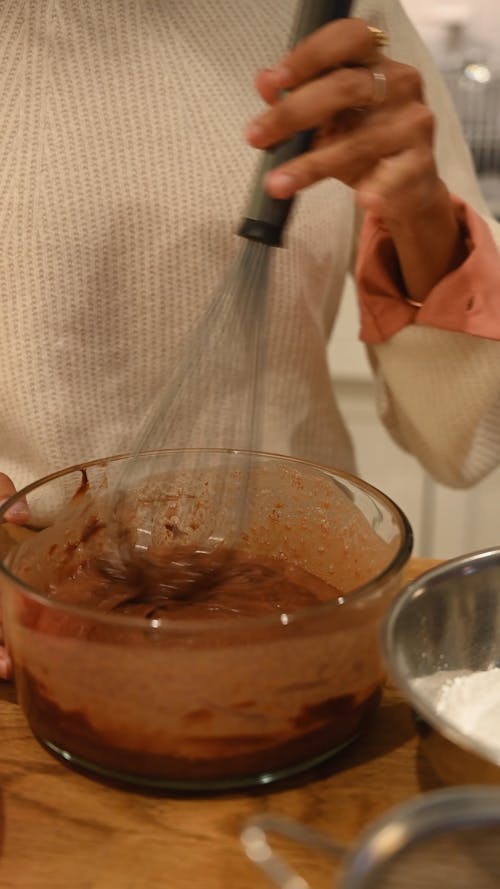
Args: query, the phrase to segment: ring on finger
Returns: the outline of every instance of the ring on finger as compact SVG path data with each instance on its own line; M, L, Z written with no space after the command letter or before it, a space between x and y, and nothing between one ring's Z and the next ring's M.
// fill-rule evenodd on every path
M389 38L387 33L383 30L375 26L367 25L367 27L371 35L376 49L383 47L388 46L389 42Z
M384 102L387 94L387 80L385 75L382 71L375 69L369 69L373 79L373 91L371 103L373 105L379 105Z

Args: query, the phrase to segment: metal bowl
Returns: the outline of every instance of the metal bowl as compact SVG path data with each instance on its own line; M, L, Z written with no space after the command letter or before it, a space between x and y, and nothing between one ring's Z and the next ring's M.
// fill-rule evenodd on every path
M439 711L438 700L442 686L456 671L465 673L488 670L500 666L500 547L466 555L449 561L423 574L404 588L389 608L382 626L382 647L389 674L412 706L422 749L438 777L446 784L480 783L500 784L500 731L490 740L483 737L477 738L460 728L456 711L446 717Z
M429 791L391 809L364 830L350 850L329 836L299 822L267 812L249 819L239 836L246 855L279 889L311 889L310 885L292 869L280 850L280 837L284 837L341 863L341 875L335 886L339 889L440 889L446 884L456 889L498 889L500 869L500 790L496 788L469 785Z

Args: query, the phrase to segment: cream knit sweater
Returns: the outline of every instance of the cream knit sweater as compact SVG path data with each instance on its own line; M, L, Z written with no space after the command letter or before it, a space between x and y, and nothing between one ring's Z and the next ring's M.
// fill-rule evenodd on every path
M237 230L257 161L257 153L245 145L241 135L245 122L261 105L251 83L254 71L278 59L288 39L295 2L288 0L7 0L0 5L0 93L2 105L0 136L0 466L18 485L75 461L108 455L129 445L154 391L169 378L181 341L207 303L238 248ZM357 225L352 192L335 181L324 182L302 195L288 230L287 249L275 252L269 295L269 338L263 444L268 449L302 455L345 468L354 468L351 445L331 389L325 346L332 330L344 281L355 254ZM407 327L385 344L371 349L382 418L397 439L446 484L468 484L485 474L500 458L500 343L426 328ZM428 95L439 117L438 156L448 186L482 213L484 209L454 115L426 54L398 4L388 0L374 4L383 13L394 57L411 61L426 72ZM230 425L222 418L206 444L233 444ZM370 16L372 4L360 1L354 11L362 17Z

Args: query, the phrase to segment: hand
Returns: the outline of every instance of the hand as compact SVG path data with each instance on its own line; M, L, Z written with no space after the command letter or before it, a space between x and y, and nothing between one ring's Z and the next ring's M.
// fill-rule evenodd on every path
M315 129L318 135L311 150L271 172L266 183L267 189L274 197L285 198L323 178L333 177L356 189L359 202L383 216L401 211L402 203L406 210L411 200L419 202L431 198L438 182L432 147L434 124L432 112L424 103L421 78L416 69L390 59L378 50L372 33L364 21L357 19L343 19L323 27L299 43L274 69L260 72L257 78L257 89L270 108L249 124L247 139L254 147L265 148L288 138L300 130ZM288 90L281 99L280 90Z
M9 509L4 518L3 521L11 522L15 524L23 524L29 519L29 511L25 500L19 500ZM15 486L8 476L0 472L0 506L15 493Z
M12 663L6 649L4 645L0 644L0 680L8 680L12 678L13 672L12 667ZM2 632L1 623L0 625L0 633Z
M316 31L294 47L274 69L259 72L256 87L270 107L248 125L246 136L252 146L264 149L289 138L298 131L312 129L316 130L316 139L309 151L270 172L264 185L275 198L289 198L302 189L324 178L333 177L355 189L359 206L376 214L395 244L406 295L421 302L440 279L459 265L467 254L466 242L446 187L439 177L433 152L434 116L424 100L421 76L415 68L388 58L377 47L373 33L364 21L352 18L335 21Z
M16 503L7 513L5 517L5 521L21 524L27 521L29 517L28 507L25 501L21 500ZM12 674L12 667L10 659L4 646L0 644L0 679L9 679ZM7 475L0 473L0 504L15 493L15 488L13 483ZM0 640L2 637L2 627L0 618Z

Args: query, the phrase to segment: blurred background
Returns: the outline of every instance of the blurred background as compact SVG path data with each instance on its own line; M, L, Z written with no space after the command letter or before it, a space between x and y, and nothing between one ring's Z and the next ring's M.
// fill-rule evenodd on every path
M472 489L460 491L449 489L434 482L411 457L394 444L376 416L371 375L362 344L357 341L358 315L354 294L349 292L344 300L330 355L331 368L341 408L354 439L360 475L386 492L405 510L415 532L415 555L445 558L500 544L500 468ZM500 0L402 0L403 5L432 53L454 99L474 161L484 195L494 215L500 220Z

